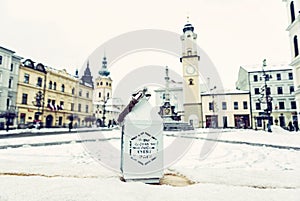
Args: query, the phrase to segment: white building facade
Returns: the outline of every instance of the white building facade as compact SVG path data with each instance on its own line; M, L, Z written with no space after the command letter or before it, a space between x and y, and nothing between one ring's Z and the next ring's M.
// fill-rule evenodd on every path
M5 48L0 46L0 100L1 98L0 105L0 129L4 128L7 122L10 127L17 127L17 109L16 105L17 91L17 87L19 67L23 58L16 55L14 51Z
M244 90L249 90L250 94L251 106L252 114L253 128L263 129L266 128L267 121L265 111L267 108L266 99L266 95L271 96L271 101L270 105L271 113L270 115L271 125L275 124L284 127L286 127L290 121L291 122L297 121L297 110L295 96L294 78L293 69L289 66L283 65L275 66L266 66L263 71L261 67L253 66L255 67L240 67L239 71L238 80L236 84L237 89ZM264 72L268 78L265 83Z
M298 120L300 117L300 59L299 52L300 30L300 0L284 0L282 1L286 3L286 7L288 16L288 26L286 30L288 31L289 35L290 44L291 50L291 64L290 64L293 68L294 72L295 98L297 106L297 112Z

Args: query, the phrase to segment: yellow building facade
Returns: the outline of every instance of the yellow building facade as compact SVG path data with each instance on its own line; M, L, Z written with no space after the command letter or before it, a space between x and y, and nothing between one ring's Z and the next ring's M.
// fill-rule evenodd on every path
M37 102L38 95L39 93L43 95L45 91L44 92L44 87L46 76L46 70L43 64L34 65L34 62L28 59L19 67L19 74L17 88L17 99L16 103L18 110L18 126L21 128L27 124L35 122L39 120L42 113L43 107L43 101Z
M86 84L82 83L81 79L70 74L65 70L59 70L45 66L41 64L35 65L31 60L27 59L20 68L18 86L17 105L19 110L18 117L20 127L25 126L31 123L40 122L45 127L67 127L71 120L73 121L73 127L82 126L89 126L89 123L92 119L92 97L93 87Z

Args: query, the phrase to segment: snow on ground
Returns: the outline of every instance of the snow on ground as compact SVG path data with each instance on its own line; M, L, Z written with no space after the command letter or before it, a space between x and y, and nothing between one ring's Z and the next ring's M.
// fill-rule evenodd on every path
M97 132L78 134L68 134L44 136L0 139L0 146L20 144L24 146L16 148L7 147L0 150L0 201L14 201L25 200L32 201L45 200L70 201L97 200L104 201L141 200L145 201L162 200L174 201L191 200L211 201L218 200L241 200L245 201L256 200L299 200L300 190L300 150L295 148L300 148L300 132L288 132L277 127L273 126L273 133L268 133L263 131L245 130L214 130L200 129L193 133L189 132L166 132L164 137L165 147L170 146L176 137L193 139L193 145L184 156L164 171L185 175L197 184L184 187L173 187L165 185L150 185L137 182L123 182L119 180L122 173L108 169L92 158L83 144L75 142L83 139L83 134L85 139L97 138ZM100 139L105 139L115 147L120 149L120 130L102 131ZM50 146L31 146L27 144L68 141L69 143ZM212 149L206 157L200 157L201 150L211 142ZM256 146L257 143L262 144L284 146L284 148L279 148L264 146ZM215 139L223 141L223 142L205 141L204 138ZM230 142L241 142L239 145ZM248 141L252 144L242 144Z
M67 128L43 128L39 129L33 128L30 129L28 128L24 129L17 129L9 130L8 132L4 130L0 130L0 135L11 134L17 134L30 132L35 133L39 133L43 132L44 133L55 132L59 132L63 131L67 132L70 130ZM77 131L91 129L93 128L79 128L77 129L72 129L72 131Z
M300 132L291 132L284 129L278 126L272 126L272 133L267 132L260 130L256 131L252 130L251 131L246 129L225 129L227 130L219 129L199 129L195 132L189 132L191 131L177 133L167 132L168 135L182 136L201 137L205 137L215 139L230 141L238 141L255 143L266 144L278 145L283 146L300 147L300 143L299 138Z

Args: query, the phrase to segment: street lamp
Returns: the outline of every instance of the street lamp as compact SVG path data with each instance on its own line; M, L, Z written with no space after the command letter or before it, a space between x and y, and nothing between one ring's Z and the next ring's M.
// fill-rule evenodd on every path
M101 127L106 127L105 122L106 116L105 118L106 110L106 104L109 99L108 97L107 100L104 96L103 102L103 106L102 104L103 109L102 116L102 123Z
M38 108L38 112L35 113L35 119L33 119L37 122L39 121L39 117L42 113L40 112L40 108L42 107L44 102L43 99L44 101L43 97L43 93L40 91L39 90L36 94L35 99L36 100L32 101L34 106L36 106ZM37 127L40 128L40 126Z
M264 67L268 66L267 65L266 63L266 59L264 59L263 62L262 70L263 74L264 82L265 95L266 109L264 110L266 115L267 115L268 124L267 125L268 132L272 132L271 127L271 120L270 116L272 111L272 97L270 96L270 92L268 92L267 87L267 81L268 81L272 78L271 75L266 74L265 69L264 71Z
M31 102L34 103L32 104L38 108L37 116L36 114L35 120L38 120L39 118L40 113L41 115L40 111L40 107L41 108L44 102L43 100L43 96L44 96L42 92L40 91L38 91L35 96L35 100Z

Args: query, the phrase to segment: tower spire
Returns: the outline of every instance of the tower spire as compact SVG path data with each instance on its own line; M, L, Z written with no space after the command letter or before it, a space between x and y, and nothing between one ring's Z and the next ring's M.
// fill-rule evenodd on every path
M183 30L184 34L187 30L188 31L194 32L194 28L192 24L190 22L190 18L188 14L187 18L187 22L184 27Z
M100 75L102 76L106 76L107 77L110 73L107 68L107 60L105 54L102 61L102 67L99 72Z

